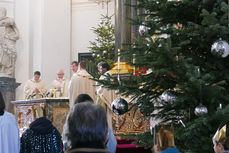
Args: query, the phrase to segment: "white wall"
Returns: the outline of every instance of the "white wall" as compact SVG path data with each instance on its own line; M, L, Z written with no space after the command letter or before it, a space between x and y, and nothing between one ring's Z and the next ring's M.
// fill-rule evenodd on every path
M56 72L58 68L64 68L66 77L70 78L70 63L74 60L78 60L78 53L89 52L89 41L94 41L95 37L96 37L90 29L93 27L97 27L100 18L100 14L106 14L106 5L103 6L87 0L0 0L0 7L5 7L8 11L8 16L14 18L20 32L20 38L17 42L17 58L15 72L15 77L17 82L22 83L16 90L16 100L24 99L23 89L25 82L33 77L33 71L40 70L42 74L42 78L47 85L54 79L56 78ZM109 15L114 14L114 0L109 5Z
M102 7L102 4L98 4L91 1L85 0L72 0L72 60L78 60L78 53L82 53L89 52L89 48L88 48L90 45L89 41L94 41L96 37L96 36L91 29L93 27L97 27L97 24L98 26L100 20L101 14L106 14L107 8L105 4L104 3L104 7ZM114 14L114 0L113 0L109 3L108 10L108 15L110 15ZM114 15L113 17L113 24L114 22Z
M43 79L47 85L51 83L56 77L56 73L57 69L61 68L65 70L65 76L69 78L70 76L70 63L71 49L70 51L71 37L71 0L15 0L15 20L20 32L20 38L17 42L17 49L18 55L16 63L16 68L15 75L16 81L22 83L20 87L17 88L16 93L16 100L22 99L24 98L23 89L25 82L33 77L33 72L37 70L41 71Z
M43 73L47 75L48 77L44 79L51 84L51 81L55 79L57 75L56 74L57 70L60 68L64 69L65 73L65 75L68 79L70 76L70 65L71 61L70 60L71 52L70 48L71 40L71 0L43 0L44 4L43 28L42 33L42 47L43 45L42 53L41 57L42 61L41 65Z

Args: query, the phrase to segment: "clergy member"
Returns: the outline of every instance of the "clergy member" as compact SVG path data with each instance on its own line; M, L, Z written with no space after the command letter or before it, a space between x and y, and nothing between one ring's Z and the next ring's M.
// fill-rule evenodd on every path
M25 99L31 99L36 98L38 99L46 96L46 89L45 84L41 79L40 81L40 77L41 73L39 71L35 71L34 74L34 75L33 79L28 80L25 85L24 87Z
M76 61L73 61L71 64L71 68L74 76L75 72L76 74L78 70L78 64L80 64Z
M87 65L85 61L81 61L79 65L79 69L77 73L73 75L70 81L69 86L69 102L70 108L72 108L77 97L81 94L87 94L92 97L93 100L95 100L95 88L94 86L95 82L89 78L93 78L92 77L86 70Z
M112 129L112 117L111 113L112 109L111 108L111 104L113 101L115 97L115 93L114 90L109 90L105 88L102 87L102 85L98 86L97 86L96 92L97 96L96 104L99 104L104 108L107 115L108 124L111 129ZM101 75L99 79L99 80L103 80L107 78L106 77L110 75L109 71L110 69L109 65L105 62L100 62L97 67L98 67L98 70Z
M56 95L56 97L68 97L68 88L69 80L64 77L64 71L61 69L60 68L57 72L57 77L52 83L50 88L51 92L54 91L55 91Z

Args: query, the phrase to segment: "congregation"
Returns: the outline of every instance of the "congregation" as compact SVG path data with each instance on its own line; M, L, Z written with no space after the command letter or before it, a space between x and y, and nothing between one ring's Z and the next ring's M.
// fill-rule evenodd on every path
M96 99L96 91L95 82L91 80L92 76L86 71L87 64L84 60L79 63L73 60L72 65L73 74L70 81L64 77L64 72L61 68L57 72L57 77L51 84L49 88L46 88L45 83L40 79L41 73L35 70L33 79L27 81L24 88L25 99L37 99L50 96L58 98L59 97L64 97L69 98L69 104L70 110L64 126L63 138L59 132L49 119L48 120L44 110L39 110L42 115L31 123L28 129L24 130L20 138L17 123L13 115L5 111L5 102L0 92L0 104L1 112L0 120L2 125L0 130L5 130L3 135L3 131L1 131L1 142L6 141L1 146L0 152L9 153L15 152L28 153L34 152L35 153L45 152L49 153L74 152L106 152L115 153L117 142L115 137L112 131L112 127L108 127L108 120L106 115L107 109L98 104L93 104ZM16 139L14 141L6 140L4 139L11 135ZM2 115L4 118L4 123L2 120ZM100 95L103 93L100 90Z
M28 129L25 130L20 138L17 124L14 115L4 110L5 108L5 104L1 91L0 94L0 120L1 132L0 139L1 143L0 148L0 152L9 153L56 153L115 153L116 151L117 141L112 131L111 118L111 108L110 104L115 95L114 92L107 90L97 83L97 87L95 87L95 82L91 80L92 76L86 71L87 64L83 61L78 64L75 60L72 64L72 70L74 73L69 82L64 76L64 72L61 68L57 72L57 78L52 83L50 89L47 90L44 83L40 78L41 74L38 70L34 72L34 78L27 82L24 89L26 99L47 97L50 93L54 95L54 91L56 97L68 97L70 110L68 114L64 126L62 135L47 117L44 110L41 109L42 115L31 123ZM175 146L173 131L169 131L162 127L158 133L158 141L157 145L154 145L153 149L155 153L179 153ZM228 147L228 137L225 132L227 130L225 125L224 127L218 130L213 138L213 141L215 153L223 153ZM105 79L109 75L109 65L104 62L98 63L98 70L101 75L100 80ZM222 135L223 131L225 134Z

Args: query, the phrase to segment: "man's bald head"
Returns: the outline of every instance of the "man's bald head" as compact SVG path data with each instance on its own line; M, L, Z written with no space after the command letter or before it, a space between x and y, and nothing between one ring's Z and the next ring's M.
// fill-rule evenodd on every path
M59 69L57 72L57 75L59 79L63 79L64 75L64 73L63 69Z

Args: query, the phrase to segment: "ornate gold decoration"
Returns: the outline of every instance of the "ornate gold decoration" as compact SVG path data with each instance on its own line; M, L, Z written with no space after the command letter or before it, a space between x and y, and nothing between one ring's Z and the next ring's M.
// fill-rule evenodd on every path
M140 129L142 126L143 125L143 120L142 119L140 119L140 116L143 116L142 114L141 115L136 115L137 113L141 113L139 112L139 109L135 109L133 113L133 117L132 117L132 120L135 126ZM139 123L137 123L139 121ZM139 120L137 121L137 120Z
M62 133L63 129L63 126L65 122L67 114L68 114L69 108L70 107L53 107L53 115L52 113L53 117L53 122L52 120L53 125L57 128L60 133Z
M134 68L125 62L121 62L119 63L120 67L118 70L118 63L115 63L114 66L110 71L111 74L119 74L117 73L122 74L129 73L133 73L133 70Z
M113 129L117 135L118 134L137 133L142 133L148 130L149 130L149 119L144 119L144 120L140 118L142 115L138 109L133 109L123 115L117 115L113 113L112 116L113 120L114 118L113 127L114 127Z
M126 114L124 114L122 123L121 124L119 127L119 130L122 128L126 121Z
M45 109L45 104L41 104L43 103L39 104L36 104L32 105L32 110L34 119L35 119L46 116Z

